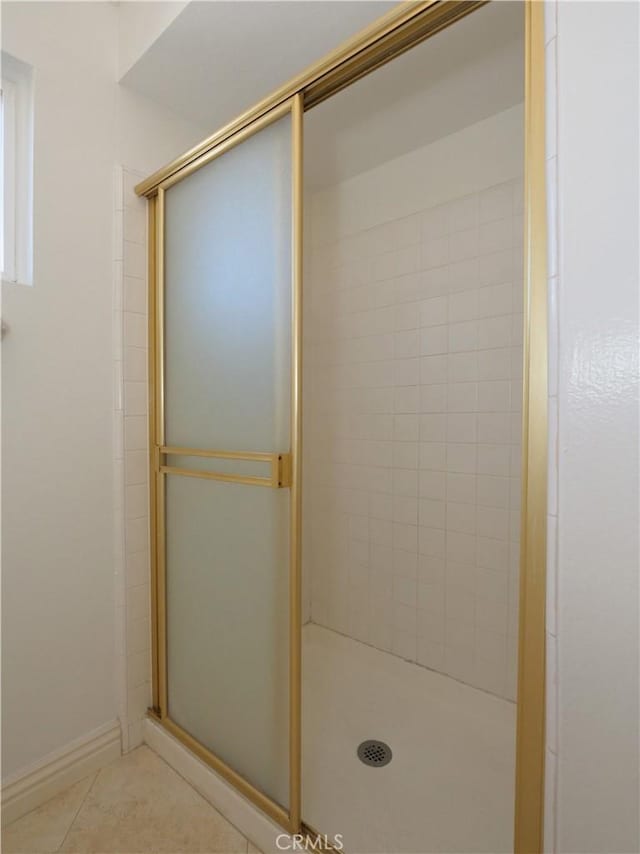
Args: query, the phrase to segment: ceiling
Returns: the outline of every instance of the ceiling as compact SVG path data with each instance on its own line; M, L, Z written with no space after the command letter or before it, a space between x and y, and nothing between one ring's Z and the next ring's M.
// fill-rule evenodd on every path
M193 1L182 11L121 80L124 85L158 102L202 127L204 136L215 131L392 8L398 3L379 0L341 0L335 3L324 0L259 0L204 2Z
M522 102L524 95L524 16L522 3L503 0L487 5L329 99L305 114L305 178L307 185L315 189L336 183Z

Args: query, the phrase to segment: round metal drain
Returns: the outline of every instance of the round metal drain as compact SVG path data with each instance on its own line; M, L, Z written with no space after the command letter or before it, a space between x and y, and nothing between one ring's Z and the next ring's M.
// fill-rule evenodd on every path
M375 767L381 767L389 764L392 758L392 753L391 749L386 743L376 740L365 740L358 746L357 753L358 757L364 764Z

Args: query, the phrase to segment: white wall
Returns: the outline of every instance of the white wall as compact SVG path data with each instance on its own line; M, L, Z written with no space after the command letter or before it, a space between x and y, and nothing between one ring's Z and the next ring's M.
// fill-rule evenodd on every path
M141 2L126 0L119 4L118 17L118 79L122 79L126 73L141 57L188 4L182 0L162 0L158 2L147 0Z
M194 143L204 133L120 89L116 83L117 7L108 3L9 3L3 4L2 48L35 67L34 287L3 285L3 317L12 329L3 342L3 561L2 690L3 779L116 717L117 709L114 668L113 362L112 288L114 249L113 165L125 159L142 171L152 170Z
M523 112L519 105L311 196L307 222L311 235L305 303L305 467L304 574L312 621L514 700L516 680L519 543L522 328L522 218Z
M548 467L546 617L546 732L545 758L544 852L555 851L557 781L557 707L558 693L557 670L558 629L557 616L557 565L558 491L557 464L558 404L558 268L557 235L557 39L557 9L555 0L545 3L544 12L545 46L545 142L546 167L548 257L547 270L548 304Z
M3 315L12 330L3 342L3 717L3 777L115 717L113 634L111 404L112 380L108 356L111 346L111 197L115 95L115 10L104 4L7 4L3 6L3 48L35 67L34 287L3 287Z
M183 118L122 85L117 85L116 120L113 130L115 137L115 157L117 162L124 165L130 170L146 176L185 151L210 133L210 128L204 128Z
M550 406L550 512L557 511L557 580L551 575L548 627L557 640L557 681L554 677L556 644L550 643L548 742L553 749L552 769L558 776L548 781L546 849L564 852L637 852L640 847L638 820L639 791L638 484L638 226L638 58L638 7L636 3L560 2L547 4L547 68L549 93L557 92L557 136L553 114L548 136L551 248L557 240L557 257L552 250L551 357L552 389L558 367L557 408ZM556 425L558 469L555 473Z

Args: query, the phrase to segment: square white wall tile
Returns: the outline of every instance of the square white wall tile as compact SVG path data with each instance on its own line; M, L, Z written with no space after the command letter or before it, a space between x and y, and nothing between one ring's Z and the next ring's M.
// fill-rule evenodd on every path
M122 568L116 575L116 606L123 619L117 620L116 648L122 651L118 664L119 705L125 751L132 749L142 742L141 723L150 702L151 656L150 621L148 485L147 354L146 211L146 203L136 197L133 187L143 177L119 166L115 171L114 228L114 335L115 407L114 440L116 459L121 458L114 484L116 509L121 515L116 553L122 553Z
M311 252L310 272L305 281L307 304L321 308L307 315L305 331L305 484L306 492L303 573L310 574L312 620L510 699L514 699L517 645L508 631L514 627L513 599L518 600L508 573L518 542L519 497L519 396L522 358L522 181L517 178L421 211L408 220L393 220ZM336 495L327 524L316 524L323 509L315 485L328 482L357 489L357 513ZM375 413L391 412L390 421L377 423L375 441L364 419ZM341 259L345 243L359 256L327 266L326 257ZM342 529L350 532L348 547L329 548Z

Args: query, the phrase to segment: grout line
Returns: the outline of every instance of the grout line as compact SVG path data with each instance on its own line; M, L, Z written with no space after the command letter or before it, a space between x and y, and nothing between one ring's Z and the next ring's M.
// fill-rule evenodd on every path
M95 774L93 780L69 824L62 840L56 851L61 851L74 823L76 820L90 793L101 770L98 770Z
M390 656L399 661L425 670L445 679L449 679L468 688L478 691L491 697L505 702L515 706L517 702L506 695L496 693L490 690L465 681L453 675L421 663L418 661L405 658L389 650L386 650L376 646L369 642L358 639L339 630L314 621L310 618L304 626L312 625L335 634L347 640L369 648L383 655Z
M248 847L250 841L243 831L209 800L196 785L185 777L162 756L158 753L145 741L134 750L145 748L161 761L204 802L207 806L221 817L226 822L238 832L247 843L247 853Z

